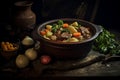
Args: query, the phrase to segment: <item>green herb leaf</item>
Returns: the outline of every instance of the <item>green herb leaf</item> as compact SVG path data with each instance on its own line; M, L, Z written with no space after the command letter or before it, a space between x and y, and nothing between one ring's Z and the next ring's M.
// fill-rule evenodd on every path
M104 28L103 27L103 32L96 38L94 42L93 49L94 50L98 51L103 54L120 54L120 43L115 39L115 35Z

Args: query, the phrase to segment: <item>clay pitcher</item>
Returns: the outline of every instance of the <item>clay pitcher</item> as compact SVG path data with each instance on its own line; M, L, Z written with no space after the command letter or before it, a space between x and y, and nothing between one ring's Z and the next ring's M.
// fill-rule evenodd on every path
M28 30L26 31L33 29L34 29L36 22L36 16L34 12L33 12L31 8L33 3L32 1L19 1L14 4L15 6L15 11L13 19L14 26L18 28L20 31L20 32L23 31Z

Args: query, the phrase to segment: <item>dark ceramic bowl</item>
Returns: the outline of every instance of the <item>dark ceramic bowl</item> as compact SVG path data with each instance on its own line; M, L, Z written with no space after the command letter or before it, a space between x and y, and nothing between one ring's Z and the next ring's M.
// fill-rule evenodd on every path
M40 25L39 25L37 30L38 36L40 38L38 38L41 43L41 50L42 50L48 54L56 58L61 59L79 59L77 58L81 59L85 58L91 50L94 39L100 34L101 31L102 33L102 29L101 27L94 24L90 22L83 20L78 19L64 18L65 19L61 18L63 19L57 19L48 21ZM46 38L43 38L39 31L48 24L52 24L58 22L58 20L63 20L63 21L68 23L72 23L76 21L80 24L84 26L86 26L90 28L92 35L92 37L84 41L80 42L72 42L66 43L68 42L60 42L44 39Z

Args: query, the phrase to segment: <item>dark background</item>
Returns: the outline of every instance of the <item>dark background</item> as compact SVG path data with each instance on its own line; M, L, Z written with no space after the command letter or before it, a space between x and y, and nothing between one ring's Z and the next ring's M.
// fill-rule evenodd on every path
M82 1L86 1L87 2L89 7L88 8L88 9L84 18L81 18L89 21L90 21L91 16L95 2L97 0L32 0L34 3L32 7L32 9L35 13L37 17L37 19L36 24L40 24L44 22L45 21L52 19L58 18L69 17L74 18L78 18L75 14L76 10L81 4ZM97 12L93 21L92 21L93 23L101 25L107 28L110 28L115 29L119 31L119 6L120 8L119 0L99 0L99 4L98 7ZM14 2L19 1L17 0L1 0L0 5L0 31L4 31L1 29L5 26L2 26L6 24L11 24L11 20L12 16L11 16L14 11L13 10L13 6Z
M119 6L120 8L120 4L119 0L100 0L100 3L96 17L94 22L97 24L100 24L104 26L105 27L115 29L119 31L120 33L119 27L119 23L120 19L119 21L120 17L120 12L119 14L120 11Z

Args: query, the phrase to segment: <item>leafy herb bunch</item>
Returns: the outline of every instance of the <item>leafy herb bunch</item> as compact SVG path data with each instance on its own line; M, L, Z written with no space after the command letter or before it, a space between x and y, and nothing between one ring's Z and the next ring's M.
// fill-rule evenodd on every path
M114 38L116 37L115 34L114 34L107 30L102 26L103 30L103 31L95 40L93 46L93 50L99 51L100 53L105 54L111 54L111 55L115 54L120 55L120 42Z

